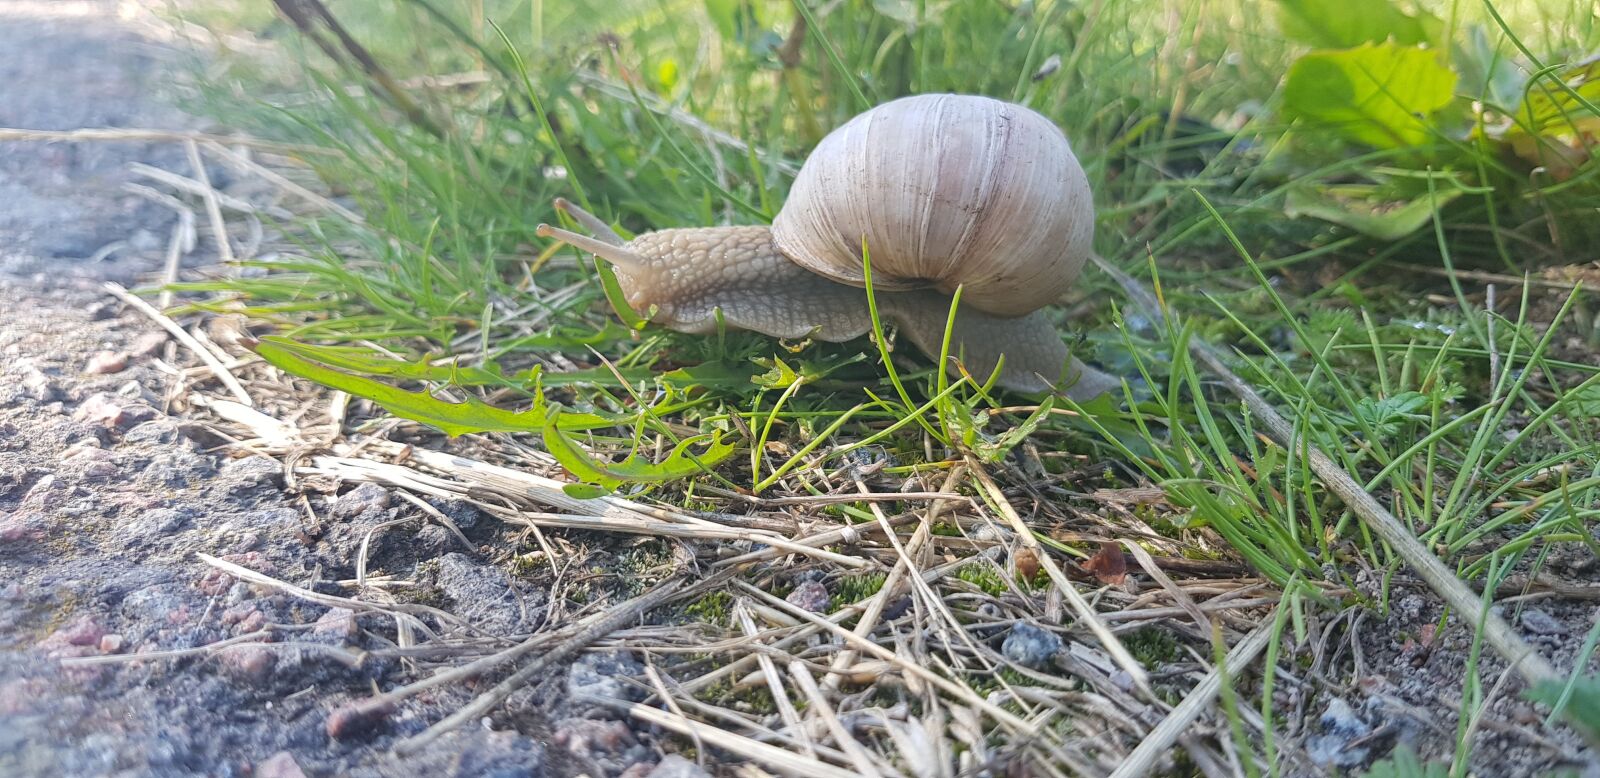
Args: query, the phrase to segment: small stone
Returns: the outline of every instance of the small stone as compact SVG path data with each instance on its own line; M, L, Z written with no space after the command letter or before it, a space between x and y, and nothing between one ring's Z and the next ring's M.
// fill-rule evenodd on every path
M280 483L283 472L282 465L267 456L256 455L228 461L220 470L220 475L235 482L232 490L236 493L266 486L276 486Z
M349 519L371 511L381 511L389 507L392 498L388 490L376 484L364 483L338 497L335 501L330 512L334 518Z
M222 650L218 656L224 671L235 680L253 685L262 685L270 679L277 662L276 654L269 649L259 646L232 646Z
M292 755L286 751L281 751L255 765L252 778L306 778L305 774Z
M83 401L74 413L73 418L78 421L103 424L111 426L121 412L121 404L111 395L103 392L94 394Z
M117 373L127 368L127 355L123 353L110 351L99 351L88 360L83 372L90 375L101 375Z
M109 654L113 654L120 653L125 646L125 640L124 636L118 633L111 633L102 636L99 642L99 648L102 653Z
M22 367L21 384L26 395L40 402L50 402L61 399L61 392L51 379L35 366L29 364Z
M394 710L394 705L387 703L375 703L364 700L338 707L328 715L325 725L326 734L334 739L343 740L364 735L373 731L384 722Z
M788 596L785 601L804 610L817 613L827 613L830 605L830 596L826 587L818 581L809 580L798 584Z
M132 427L124 436L124 441L128 443L146 443L162 445L168 445L176 443L182 436L182 427L176 422L166 419L156 419Z
M1331 766L1348 769L1363 765L1367 760L1371 749L1352 745L1352 743L1365 737L1372 731L1341 698L1333 698L1320 718L1322 734L1308 738L1306 750L1314 763L1324 766Z
M1054 633L1028 622L1018 622L1002 644L1002 653L1008 658L1021 665L1036 669L1047 667L1062 647L1062 639Z
M1543 635L1558 635L1568 633L1568 626L1541 609L1529 607L1523 610L1521 618L1522 627L1531 633Z
M640 698L640 689L628 679L643 673L643 669L630 653L619 651L607 651L582 654L569 668L567 680L567 695L575 702L603 701L632 702Z
M560 722L552 738L554 744L581 758L594 759L617 754L635 743L631 730L622 722L613 720L607 721L584 718L569 718Z
M34 512L0 513L0 545L39 541L44 539L47 535L43 516Z
M82 402L72 417L78 421L122 429L126 429L160 417L161 413L151 406L137 402L120 399L104 392L92 395Z
M455 541L454 536L442 526L437 524L428 524L418 531L414 539L414 547L420 559L430 559L448 552Z
M65 625L55 631L47 640L63 642L68 645L77 646L89 646L98 645L106 631L88 615L82 615L70 621Z
M139 336L134 342L129 350L130 355L136 357L147 357L153 355L163 347L169 338L166 332L160 331L152 331Z
M326 638L336 646L354 642L359 635L359 628L354 611L346 608L331 608L315 621L312 631L312 635Z
M710 778L709 774L696 763L676 754L670 754L665 757L647 774L647 778Z
M498 567L480 562L464 554L452 552L437 558L437 586L453 604L454 611L477 627L493 635L508 636L525 633L536 623L544 607L544 595L539 590L524 591L514 588L507 574Z

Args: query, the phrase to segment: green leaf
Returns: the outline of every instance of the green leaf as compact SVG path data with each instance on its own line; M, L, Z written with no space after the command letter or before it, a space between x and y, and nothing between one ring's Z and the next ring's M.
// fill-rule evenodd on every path
M1343 226L1367 236L1381 240L1395 240L1415 232L1430 223L1436 210L1462 194L1460 189L1439 192L1433 196L1425 194L1406 200L1393 200L1385 196L1388 188L1377 185L1358 184L1337 186L1309 186L1292 188L1286 196L1285 213L1291 217L1307 216Z
M1564 180L1594 157L1600 136L1600 55L1529 83L1522 101L1515 110L1514 120L1488 131L1488 135L1509 145L1515 154L1531 164L1544 167L1559 180Z
M1388 43L1364 45L1353 49L1316 51L1299 58L1290 69L1284 92L1285 108L1294 116L1331 126L1347 139L1380 148L1411 147L1421 145L1433 136L1428 116L1451 103L1457 78L1433 50Z
M423 392L406 391L371 379L338 371L298 356L280 342L263 340L255 343L251 348L266 361L283 371L376 403L396 416L430 425L453 437L472 432L529 432L548 427L547 406L542 396L535 396L532 408L519 412L508 411L491 406L469 395L465 402L457 403L441 400ZM560 421L569 429L590 429L616 426L622 419L591 414L563 414Z
M1528 697L1549 706L1581 732L1592 743L1600 743L1600 676L1589 675L1576 678L1569 682L1550 681L1540 684L1526 693ZM1592 635L1588 648L1592 648Z
M575 477L586 483L612 490L625 483L651 483L678 480L706 472L733 454L736 446L722 442L719 435L701 435L683 439L661 463L653 463L635 453L618 463L604 462L593 457L564 432L559 420L563 414L554 414L544 429L544 440L547 451ZM706 449L697 455L692 449L706 443Z
M320 364L367 375L385 376L400 379L443 382L463 386L518 386L518 382L503 375L497 366L491 363L482 368L456 365L432 365L427 357L417 362L401 361L363 348L326 346L306 344L275 336L261 338L261 343Z
M751 382L759 386L776 389L783 389L788 387L801 379L801 375L781 359L775 356L769 360L763 359L756 361L761 364L770 366L769 371L752 377Z
M600 279L604 293L619 318L632 330L642 330L650 317L654 316L655 312L654 306L642 317L631 308L611 266L596 257L593 262Z
M739 10L740 0L705 0L706 11L712 22L724 40L732 41L736 39L738 28L737 19Z
M1279 0L1279 24L1285 36L1317 47L1328 48L1346 48L1368 43L1381 43L1392 38L1399 45L1413 45L1437 40L1442 31L1442 22L1431 15L1409 16L1387 0Z

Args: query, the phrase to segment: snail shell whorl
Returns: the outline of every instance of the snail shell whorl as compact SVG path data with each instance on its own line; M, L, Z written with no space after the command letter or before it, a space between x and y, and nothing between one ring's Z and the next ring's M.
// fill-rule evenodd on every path
M1065 136L1050 120L1024 107L984 97L957 95L922 95L895 100L863 113L827 135L807 159L773 228L774 244L787 258L815 272L851 286L864 286L860 245L865 237L877 289L935 288L948 294L964 284L962 303L998 316L1021 316L1052 303L1070 287L1092 250L1093 206L1088 181Z

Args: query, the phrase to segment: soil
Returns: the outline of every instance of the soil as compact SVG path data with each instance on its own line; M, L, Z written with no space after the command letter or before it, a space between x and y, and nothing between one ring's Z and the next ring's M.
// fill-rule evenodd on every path
M125 191L131 162L190 174L181 143L0 143L0 667L0 775L13 776L529 776L568 772L533 738L474 725L438 741L420 756L403 760L388 753L393 742L443 717L470 697L469 691L442 693L401 708L383 727L335 740L328 732L329 715L339 704L410 679L398 661L368 661L354 668L326 658L329 650L390 647L378 618L317 606L236 581L198 560L197 552L228 559L313 589L349 594L332 581L351 577L362 539L374 525L421 514L378 487L357 488L322 505L336 525L312 539L307 504L284 491L280 462L228 452L204 427L168 414L167 338L154 323L106 293L104 281L133 285L160 277L174 211ZM177 110L162 88L173 79L174 51L139 34L146 10L131 3L0 0L0 126L44 130L87 128L203 129L202 122ZM524 630L531 613L500 570L447 545L372 544L371 569L439 557L437 587L445 605L471 604L467 614L490 632ZM264 630L290 631L271 648L246 645L179 658L68 667L63 659L178 651ZM622 766L654 764L654 750L621 752ZM213 263L204 233L189 265ZM477 517L457 515L464 529ZM592 726L616 724L600 715Z
M181 143L0 144L0 776L479 776L703 774L679 757L662 760L654 736L602 710L568 705L568 689L609 695L640 668L626 655L587 654L538 693L513 699L512 710L447 736L416 757L395 757L390 746L454 711L477 690L451 687L410 700L377 727L351 728L334 713L345 703L417 679L417 669L397 660L337 661L395 645L393 621L314 604L225 576L196 556L207 553L321 593L347 595L366 541L370 569L428 581L439 604L495 637L518 634L543 625L546 593L515 581L478 551L509 531L469 506L436 502L477 548L464 548L411 504L376 486L344 487L308 497L285 489L282 463L232 448L205 426L172 413L171 346L158 326L105 292L103 282L144 283L160 273L174 213L124 189L134 162L187 174L189 163ZM1437 759L1455 742L1456 710L1472 634L1459 626L1425 638L1442 611L1427 589L1402 577L1392 583L1393 609L1328 623L1319 659L1294 683L1279 679L1286 729L1311 758L1288 763L1287 774L1325 774L1370 763L1402 741ZM164 95L177 54L140 33L143 8L110 0L0 1L0 126L45 129L92 127L203 128ZM1600 765L1569 731L1544 729L1513 686L1498 693L1481 726L1472 762L1479 775L1532 776L1561 769L1596 778ZM1560 666L1569 666L1597 614L1593 601L1546 599L1511 606L1518 625ZM1593 559L1555 560L1564 581L1594 579ZM190 266L213 262L204 234ZM1502 666L1490 656L1481 675L1492 687ZM236 636L242 642L222 651L194 650Z

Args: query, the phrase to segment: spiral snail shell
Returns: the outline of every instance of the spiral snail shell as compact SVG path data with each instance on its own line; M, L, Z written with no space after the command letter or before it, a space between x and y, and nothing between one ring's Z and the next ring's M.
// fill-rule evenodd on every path
M652 322L686 333L712 332L718 323L780 337L846 341L871 330L863 269L863 246L869 252L874 294L880 313L926 354L937 356L943 344L952 293L960 286L962 298L951 333L952 372L961 366L981 380L1000 365L999 384L1011 390L1036 393L1056 389L1078 400L1099 396L1117 382L1073 358L1052 324L1039 311L1070 289L1093 249L1093 203L1088 181L1065 136L1049 120L1028 108L985 97L942 94L901 98L866 111L829 133L807 158L774 225L665 229L622 241L605 222L564 201L556 201L596 238L541 225L538 234L553 237L612 261L628 302L641 312L655 306Z

